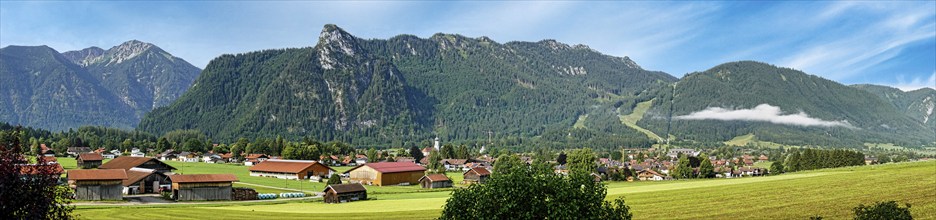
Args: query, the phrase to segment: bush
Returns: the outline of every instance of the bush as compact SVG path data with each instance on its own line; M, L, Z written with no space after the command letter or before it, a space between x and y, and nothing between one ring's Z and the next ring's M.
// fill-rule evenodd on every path
M882 219L899 220L909 220L913 219L910 212L910 204L906 204L906 207L899 207L896 201L888 201L886 202L878 202L871 206L866 206L862 204L854 208L855 216L855 220L878 220Z

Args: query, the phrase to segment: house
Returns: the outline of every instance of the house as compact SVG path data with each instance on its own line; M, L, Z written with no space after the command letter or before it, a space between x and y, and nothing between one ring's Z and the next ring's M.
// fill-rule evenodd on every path
M191 174L189 175L169 175L172 187L172 198L178 201L191 201L214 200L232 200L232 183L239 180L232 174Z
M128 179L122 181L123 191L124 194L135 194L158 193L164 190L167 190L172 186L166 174L159 172L153 169L137 168L132 168L126 171Z
M453 186L453 181L443 174L430 174L424 176L419 179L420 185L424 188L430 188L428 189L437 188L449 188Z
M192 152L188 152L184 151L178 154L176 160L183 162L197 162L200 160L199 159L198 155Z
M676 148L678 149L671 149L666 155L672 159L677 159L678 155L681 154L685 155L689 157L695 157L699 155L701 151L697 151L692 149Z
M175 160L178 158L178 153L171 149L169 149L157 155L157 158L164 161Z
M464 184L479 183L483 183L490 177L491 173L490 171L484 168L473 168L468 170L463 173L464 179Z
M765 162L769 160L769 158L767 156L762 154L762 155L759 156L758 159L759 162Z
M82 153L78 155L77 162L77 166L82 168L83 169L90 169L97 168L101 165L104 158L101 154L97 153Z
M76 156L82 153L87 153L92 152L91 148L89 147L68 147L66 150L66 154L73 156Z
M58 163L57 158L53 156L42 156L41 158L43 162L43 164L53 164ZM37 158L37 162L38 164L38 159L40 158Z
M366 155L358 154L354 156L356 157L355 158L354 163L358 165L362 164L366 164L368 160L368 157Z
M93 169L89 170L71 170L67 172L68 186L75 190L75 199L80 200L123 200L122 188L123 190L122 181L128 178L125 170L121 169Z
M117 155L108 153L104 153L103 155L102 153L102 157L105 159L113 159L117 157Z
M448 170L453 171L461 171L466 170L465 168L466 163L470 161L469 160L463 159L444 159L441 161L447 171Z
M367 198L366 188L362 185L358 183L354 183L352 184L343 184L329 185L323 190L324 194L323 197L325 203L338 203L355 201L360 200L366 200Z
M423 148L421 151L424 156L424 158L429 156L429 154L436 148L429 147L425 147L427 148Z
M165 173L169 173L177 169L155 158L147 157L134 157L122 156L109 161L110 162L105 163L98 167L100 169L118 169L129 170L135 167L140 168L153 169L158 172Z
M324 164L308 160L282 160L270 159L249 168L250 176L254 176L271 177L289 179L307 179L312 178L316 179L323 178L327 178L337 171Z
M206 163L224 163L224 161L220 154L209 153L207 154L202 155L201 160Z
M220 155L222 159L226 162L236 162L235 158L233 157L233 153L225 153Z
M52 156L54 157L56 153L52 149L47 147L48 146L44 144L40 144L40 148L41 150L40 155L45 156Z
M406 185L418 183L420 178L424 175L425 168L417 164L405 162L380 162L376 163L370 163L359 165L344 172L349 175L350 181L354 183L358 183L381 186L388 185Z
M145 155L145 153L141 151L141 150L137 148L133 148L131 151L130 156L135 157L144 157Z
M637 172L637 176L639 180L643 180L660 181L664 180L664 176L660 174L655 171L647 169L645 169Z
M244 165L247 166L253 166L271 158L267 155L263 154L248 154L245 158Z

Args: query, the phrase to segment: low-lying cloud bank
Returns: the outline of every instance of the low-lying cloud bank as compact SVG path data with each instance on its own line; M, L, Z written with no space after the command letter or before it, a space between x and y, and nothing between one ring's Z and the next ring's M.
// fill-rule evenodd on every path
M853 127L845 121L827 121L820 119L809 117L806 113L802 112L795 114L789 114L783 115L779 107L766 104L761 104L751 109L738 109L734 110L717 107L710 107L706 109L688 114L689 115L676 116L675 119L682 120L710 120L733 121L743 121L766 122L777 124L804 126L833 127L839 126L846 127Z

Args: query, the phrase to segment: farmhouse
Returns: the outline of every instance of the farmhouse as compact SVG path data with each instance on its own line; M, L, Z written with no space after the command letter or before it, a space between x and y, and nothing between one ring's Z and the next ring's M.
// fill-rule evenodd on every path
M468 170L463 173L464 179L464 183L466 184L477 183L484 183L489 176L492 175L490 171L484 168L478 168L473 168Z
M271 159L249 168L250 174L252 176L259 176L280 178L289 179L307 179L311 177L318 178L328 177L329 176L336 171L326 165L315 161L303 160L281 160Z
M361 200L366 200L367 198L366 188L362 185L358 183L351 184L342 184L330 185L326 187L323 191L325 195L323 197L325 203L338 203L354 201Z
M232 183L239 180L232 174L193 174L189 175L174 175L168 176L172 183L172 198L178 201L209 200L231 200L232 196Z
M71 170L67 172L68 185L75 190L75 199L82 200L122 200L122 181L128 178L125 170L121 169L97 169L93 170Z
M125 194L135 194L154 193L158 193L162 190L168 190L171 185L167 175L153 169L137 168L131 168L127 173L128 179L122 181L124 195Z
M56 152L52 150L53 149L47 147L45 144L41 144L40 147L41 150L40 155L45 156L55 156Z
M89 147L67 147L66 150L66 154L74 156L84 153L92 152L91 148Z
M639 180L645 180L660 181L664 180L664 176L652 170L646 169L644 170L637 171L637 175Z
M245 157L244 161L244 165L247 166L253 166L271 158L267 155L263 154L249 154Z
M402 185L415 184L424 175L423 173L426 169L423 167L413 163L403 162L380 162L376 163L369 163L357 166L345 172L349 174L351 182L378 186L404 184Z
M453 186L453 181L443 174L430 174L426 175L419 179L420 185L424 188L449 188Z
M82 153L78 155L77 161L77 165L83 169L88 169L97 168L102 165L102 160L104 159L102 155L98 153Z
M99 167L99 169L118 169L129 170L134 167L150 169L154 169L158 172L165 173L170 173L177 168L175 168L165 163L154 158L146 157L132 157L124 156L115 158L104 164Z

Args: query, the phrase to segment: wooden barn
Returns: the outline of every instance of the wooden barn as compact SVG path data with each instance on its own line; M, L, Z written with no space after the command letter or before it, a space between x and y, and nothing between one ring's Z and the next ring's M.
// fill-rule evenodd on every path
M480 167L476 167L468 170L463 173L464 179L464 183L466 184L479 183L484 183L491 174L492 173L488 170Z
M250 176L255 176L270 177L290 179L309 179L310 177L319 178L326 178L337 171L324 164L315 161L303 160L282 160L270 159L249 168Z
M345 172L349 174L351 182L372 185L384 186L387 185L405 185L418 183L420 178L424 175L425 168L414 163L406 162L381 162L377 163L369 163L357 166Z
M147 157L135 157L124 156L115 158L97 168L102 169L118 169L129 170L135 167L139 168L152 169L162 173L169 173L177 169L155 158Z
M338 203L354 201L361 200L367 200L367 194L366 189L363 185L356 183L352 184L343 184L329 185L323 190L324 194L323 197L325 203Z
M172 183L172 198L178 201L189 201L220 200L232 200L232 183L239 180L232 174L191 174L189 175L173 175L169 176Z
M77 165L83 169L88 169L97 168L102 165L103 157L101 154L97 153L82 153L78 155L77 161Z
M162 190L167 190L171 187L171 183L166 174L159 172L153 169L137 168L131 168L127 173L128 178L122 182L124 194L137 194L158 193Z
M426 175L419 179L420 185L424 188L449 188L453 186L453 181L443 174L430 174Z
M67 172L68 185L75 190L75 199L80 200L123 200L122 188L123 190L122 181L128 178L125 170L119 169L98 169L94 170L71 170Z

